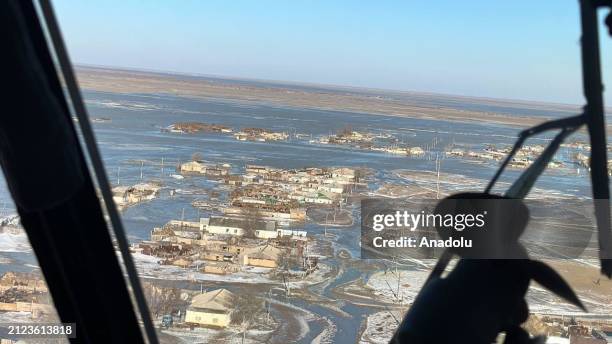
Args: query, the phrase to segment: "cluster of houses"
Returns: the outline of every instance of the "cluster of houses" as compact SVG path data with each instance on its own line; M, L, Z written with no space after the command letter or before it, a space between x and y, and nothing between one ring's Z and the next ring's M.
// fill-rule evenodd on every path
M573 157L574 161L580 166L586 169L590 170L590 155L585 154L581 152L577 152ZM608 174L610 176L612 176L612 160L608 160L607 164Z
M221 164L207 163L206 162L193 160L182 164L181 163L179 168L181 174L194 175L204 175L208 177L221 177L226 176L230 173L231 165L226 163Z
M284 132L274 132L267 129L259 128L245 128L240 131L234 134L235 138L240 141L257 141L261 142L274 141L283 141L288 139L289 135Z
M360 144L369 143L374 141L374 135L368 133L364 133L348 129L344 129L335 134L333 134L326 137L322 137L319 141L319 143L340 144Z
M117 186L112 189L113 199L120 211L130 206L143 202L151 200L157 197L161 188L159 183L150 182L148 183L141 183L130 186Z
M416 146L412 147L402 144L398 144L398 139L389 134L374 135L374 134L355 131L348 129L344 129L335 134L321 137L317 140L310 140L311 143L327 144L346 145L355 146L361 149L364 149L398 155L415 156L419 156L425 154L425 151L420 147Z
M246 270L264 274L282 271L285 276L305 277L317 268L318 260L317 256L308 256L308 244L309 238L306 231L281 228L276 221L240 217L211 216L201 218L197 221L172 220L160 228L155 228L151 231L150 240L141 242L132 249L138 253L158 257L161 265L170 265L210 274L229 275ZM192 297L189 307L185 311L184 325L193 326L201 326L217 328L227 328L232 322L232 313L236 311L235 299L236 295L227 289L216 289L208 291L204 291Z
M3 274L0 278L0 311L7 312L29 312L32 318L38 318L54 314L53 306L48 303L48 290L46 284L41 275L30 273L12 272L10 271Z
M445 153L446 156L451 157L456 157L461 158L466 157L479 160L483 160L502 161L510 153L511 147L498 148L489 144L481 151L472 151L454 147L449 148ZM544 151L545 147L544 145L526 145L517 151L513 159L509 162L509 166L515 168L526 168L530 166L540 154ZM549 163L549 168L558 168L563 167L563 162L556 160L554 160Z
M308 240L306 231L286 229L280 228L276 221L269 221L247 218L220 216L211 216L195 221L187 221L173 220L161 227L152 229L150 241L142 241L135 250L143 254L158 257L161 264L171 265L187 268L194 268L203 273L224 274L229 274L241 271L248 267L257 267L271 269L275 269L290 260L303 267L312 267L312 259L306 255Z
M216 164L199 161L191 161L179 165L181 174L204 175L208 177L215 177L234 190L231 193L227 204L218 209L228 216L254 217L279 221L284 223L294 221L304 221L306 217L305 207L312 206L339 206L343 201L343 197L357 181L356 170L342 167L334 168L320 168L282 169L256 165L246 165L243 174L233 174L230 164ZM194 206L208 207L206 203L194 202Z
M227 133L231 133L233 130L229 127L223 125L202 123L200 122L180 122L171 125L165 128L160 129L162 132L181 133L187 133L208 132Z
M238 186L231 195L230 205L235 208L256 210L264 217L270 217L275 219L296 220L303 220L305 215L303 207L311 205L339 205L343 200L343 196L356 181L356 170L349 168L322 168L280 169L247 164L244 175L229 176L224 183Z
M132 247L134 252L155 257L158 263L208 274L229 275L244 272L270 275L282 275L286 278L303 278L316 270L319 263L318 256L308 254L309 241L313 239L303 230L296 230L295 226L306 220L306 208L314 206L321 207L339 206L347 192L359 181L359 172L350 168L321 168L281 169L256 165L248 165L237 175L230 165L210 163L198 160L184 163L178 167L181 174L213 177L229 189L226 203L215 208L214 214L201 217L196 221L173 220L151 231L149 240L143 241ZM192 325L219 327L229 327L234 309L232 304L233 294L224 288L198 294L192 298L191 304L185 313L184 323ZM284 225L292 223L291 229Z
M330 168L281 169L255 165L246 165L242 174L232 174L231 165L209 163L201 161L191 161L179 165L180 174L212 176L231 189L226 202L215 208L216 216L203 217L195 221L173 220L151 231L150 240L142 242L133 249L143 254L158 257L159 263L197 270L204 273L230 274L242 271L253 271L253 267L262 268L264 273L280 268L303 276L317 268L317 258L307 255L308 239L306 231L289 229L285 225L292 223L298 224L306 220L306 208L312 206L339 206L343 201L343 197L359 178L356 170L342 167ZM201 205L194 202L194 206Z
M487 146L481 151L470 151L465 149L454 147L449 147L444 154L448 157L455 157L460 158L467 157L480 160L486 160L501 161L510 153L511 147L497 148L493 146ZM509 164L510 167L519 168L528 168L535 160L545 149L545 145L526 145L519 150ZM575 151L568 160L581 167L589 169L590 159L590 145L582 141L576 141L571 143L562 144L562 147L575 150ZM548 168L560 168L565 167L564 162L557 160L553 160L549 163ZM608 160L608 173L612 176L612 160Z
M574 344L607 344L612 343L612 324L604 319L578 319L574 317L532 314L527 322L527 330L534 333L547 333L547 343Z
M182 122L173 124L161 129L162 132L189 134L201 132L208 132L226 134L232 134L236 140L243 141L256 141L260 142L277 141L284 141L289 138L289 134L285 132L276 132L263 128L244 128L236 132L231 128L223 125L202 123L200 122Z
M0 277L0 293L3 293L10 289L28 292L41 293L46 293L47 291L46 283L45 282L40 275L31 273L24 273L8 271Z
M420 147L416 146L412 147L404 146L387 146L383 147L371 147L370 149L374 151L378 151L386 153L399 155L418 156L425 154L425 151Z

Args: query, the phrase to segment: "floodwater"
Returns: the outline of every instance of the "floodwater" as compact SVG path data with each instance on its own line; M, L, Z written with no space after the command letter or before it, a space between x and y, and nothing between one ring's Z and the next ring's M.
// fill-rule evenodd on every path
M109 118L106 122L94 123L96 137L112 184L129 185L142 181L160 180L165 188L159 198L127 209L122 215L130 242L148 239L151 228L160 226L172 219L194 220L207 213L191 206L192 201L206 197L204 190L214 188L216 183L203 177L172 178L178 163L188 161L194 153L200 153L205 161L231 164L234 172L240 172L247 163L283 168L342 166L370 168L376 172L376 180L370 186L375 187L381 182L404 183L392 172L400 169L436 171L436 156L441 159L441 171L484 181L493 176L497 163L474 164L457 159L445 158L443 152L445 145L456 144L477 150L488 144L511 144L520 129L495 124L468 122L464 123L374 115L348 112L302 109L252 102L215 99L189 99L166 95L117 94L87 91L84 95L91 118ZM163 132L159 130L174 123L191 121L219 124L234 128L259 127L279 131L317 136L330 134L350 125L355 130L394 135L410 146L420 146L428 150L424 157L406 157L361 150L351 147L308 143L309 139L293 139L283 142L251 142L237 141L231 135L214 133L183 134ZM321 316L332 318L338 328L334 340L343 342L354 341L358 335L360 323L373 310L344 302L341 308L357 319L344 318L326 308L291 299L287 301ZM587 174L553 172L546 172L535 185L539 188L584 197L591 193ZM329 227L327 231L339 236L334 247L348 250L354 257L358 257L359 227L357 218L353 227ZM28 271L36 263L30 253L1 253L13 262L0 265L0 272L11 270ZM361 277L358 270L347 268L332 284L323 290L323 295L331 298L331 287ZM447 100L431 100L429 104L468 109L479 109L487 105L470 103L456 99L451 102ZM2 186L0 198L6 206L2 211L11 212L11 203L6 186ZM524 106L513 109L511 105L504 103L504 113L526 115ZM312 235L322 235L323 227L310 223L304 227ZM502 181L510 182L521 172L511 169L503 175ZM321 327L313 325L311 331L303 341L307 342L316 336ZM560 112L547 112L539 108L534 115L556 117ZM542 136L533 143L545 143L551 136ZM171 196L168 189L175 189L177 193Z

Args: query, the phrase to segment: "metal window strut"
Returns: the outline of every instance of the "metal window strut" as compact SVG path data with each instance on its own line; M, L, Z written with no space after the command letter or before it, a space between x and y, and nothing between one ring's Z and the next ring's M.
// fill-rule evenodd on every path
M503 195L509 198L524 198L528 193L539 176L546 168L565 138L570 135L586 123L587 118L585 114L579 115L545 122L520 132L518 138L513 147L506 157L485 189L485 193L489 193L509 163L522 146L525 141L530 137L549 130L561 130L559 132L533 164L524 172L519 177ZM453 253L447 248L442 254L427 279L425 284L436 278L441 276L453 257Z
M598 6L610 6L606 1L580 0L581 7L583 84L585 97L587 101L583 114L571 117L546 122L521 132L516 143L484 191L489 193L505 168L527 138L542 132L556 129L560 131L534 163L518 178L506 192L505 196L512 198L524 198L539 176L543 172L565 138L586 124L588 129L592 148L590 165L593 188L593 198L607 200L604 205L595 207L598 227L602 272L609 277L612 273L612 264L610 260L610 217L605 128L603 111L602 88L599 53L596 10ZM111 221L134 293L147 335L149 343L158 343L157 339L133 260L129 252L129 247L119 215L112 198L110 187L99 152L97 148L93 131L88 121L85 107L49 0L39 0L73 104L93 166ZM427 281L441 274L452 257L451 252L444 252L434 268Z
M91 160L97 181L100 187L105 206L111 222L122 258L124 262L129 281L132 287L136 304L142 319L148 343L157 344L158 340L133 259L129 251L129 246L119 214L113 199L111 189L97 145L94 133L88 118L87 112L62 36L51 4L49 0L39 0L41 10L63 75L65 80L69 95L83 135L87 151Z

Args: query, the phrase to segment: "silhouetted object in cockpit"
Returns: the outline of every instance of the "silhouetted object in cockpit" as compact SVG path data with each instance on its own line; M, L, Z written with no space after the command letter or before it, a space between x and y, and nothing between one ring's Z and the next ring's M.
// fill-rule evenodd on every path
M459 248L448 249L462 258L445 279L436 273L427 281L399 328L392 341L399 343L492 343L501 331L506 333L506 343L536 343L540 338L532 338L519 326L527 320L529 312L525 297L529 284L533 280L579 308L585 309L569 285L551 268L542 262L531 260L523 247L518 241L528 222L529 211L522 201L484 193L465 193L451 196L441 201L433 213L440 214L472 214L486 212L493 220L489 226L469 235L476 250ZM450 232L441 226L438 231L442 239ZM488 257L492 259L473 259L478 257Z
M502 331L506 335L504 344L543 343L544 337L531 337L521 326L530 313L524 297L532 279L571 303L585 310L583 305L569 286L556 272L542 262L530 260L526 253L522 251L518 240L524 229L520 224L527 221L528 211L519 211L511 214L520 218L515 218L499 213L498 227L494 227L491 238L483 238L502 245L507 242L510 253L524 254L524 259L466 259L469 253L461 250L445 251L391 340L392 343L428 344L461 343L480 344L493 343ZM583 125L587 125L591 146L590 167L602 274L612 278L612 231L610 223L610 202L607 153L598 36L597 9L601 7L612 8L612 0L580 0L580 7L582 35L581 42L584 93L586 100L583 114L576 116L547 122L522 132L514 148L493 178L484 194L466 194L452 196L450 200L463 198L483 200L480 207L486 207L487 200L501 198L490 194L494 184L511 158L527 137L547 130L556 129L561 130L542 154L515 182L505 194L508 199L520 199L525 197L564 139ZM444 278L440 277L454 253L462 257L455 268ZM604 20L612 36L612 13ZM444 199L439 206L448 205L449 199Z

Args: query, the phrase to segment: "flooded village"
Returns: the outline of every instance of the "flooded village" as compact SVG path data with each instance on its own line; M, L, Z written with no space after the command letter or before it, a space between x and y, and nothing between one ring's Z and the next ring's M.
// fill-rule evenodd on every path
M355 170L347 168L307 168L300 170L285 170L247 164L243 174L232 174L229 165L217 173L208 173L212 167L215 171L219 168L199 160L180 164L177 171L187 176L213 178L225 189L223 198L192 201L191 206L204 210L215 209L206 217L201 217L195 221L187 221L183 219L170 219L165 225L151 229L149 240L143 241L134 246L134 252L144 255L159 258L159 264L188 268L204 273L226 275L243 272L249 272L277 279L282 275L285 282L294 279L303 280L318 269L319 255L309 253L315 239L300 227L307 221L307 212L319 206L347 216L338 209L346 202L346 194L358 185ZM328 219L329 224L334 224L333 219Z
M276 132L262 128L245 128L236 132L231 128L214 124L198 123L175 123L166 128L162 128L163 132L181 133L214 132L231 134L238 140L267 142L271 141L308 140L309 144L326 145L344 145L352 148L394 155L417 157L423 157L429 159L453 158L467 161L487 163L500 163L510 152L512 147L508 144L497 146L493 144L486 144L479 147L465 147L452 142L443 147L440 152L437 148L437 139L435 138L423 147L410 145L389 133L356 131L350 126L339 129L336 133L313 138L311 134L298 133ZM588 154L590 150L589 144L581 140L574 140L561 146L562 150L548 166L548 170L559 170L563 173L575 174L578 169L588 169ZM524 169L530 166L534 161L545 149L545 144L532 144L521 147L509 163L509 168ZM441 156L432 156L431 152L442 153ZM608 145L608 152L612 151L612 145ZM607 163L612 167L612 159Z
M311 339L306 333L285 337L303 341L328 339L338 335L338 324L327 320L329 316L350 316L332 300L337 297L362 306L363 318L358 327L359 341L366 343L385 343L421 287L432 262L423 261L419 263L355 260L358 251L336 246L343 230L355 230L355 221L359 221L359 200L364 197L408 197L439 198L464 188L477 189L482 187L483 181L448 172L395 170L395 178L378 176L373 168L331 166L288 168L206 159L206 151L192 154L190 161L176 163L173 176L175 180L203 179L211 183L190 202L182 205L196 209L197 218L186 220L184 206L177 216L150 230L148 238L134 244L132 250L141 269L149 271L147 287L177 296L155 317L165 332L180 338L200 337L229 339L236 337L255 342L272 341L285 328L301 322L300 318L309 315L308 328L320 326L318 334ZM279 140L260 140L251 138L245 141L297 141L310 145L344 145L353 149L436 162L457 159L474 162L499 164L509 151L510 145L483 145L481 150L462 149L453 144L436 146L436 140L422 148L400 144L393 136L343 129L338 134L312 141L309 135L285 137ZM528 323L535 329L546 329L550 335L567 338L574 332L607 329L608 323L599 321L578 322L572 317L534 314ZM566 150L549 167L570 176L582 165L575 157L589 147L573 141L565 146ZM544 144L523 146L510 166L515 169L525 169L544 150ZM249 308L253 315L247 328L237 317L241 294L247 288L257 306ZM194 288L161 287L157 281L169 278L188 281ZM593 302L605 304L611 299L602 289ZM314 313L305 305L296 306L296 302L315 303L320 309ZM159 194L159 188L150 187L150 194ZM543 197L548 193L538 189L536 196ZM256 133L271 133L271 130L257 130ZM534 303L543 295L531 296ZM149 201L143 193L140 203ZM177 190L168 190L169 198Z
M495 134L485 124L421 120L344 112L305 110L240 102L184 99L172 96L126 95L91 91L86 93L91 115L110 120L93 122L112 186L113 199L121 213L151 312L163 343L231 342L236 343L386 343L418 293L434 262L429 260L381 259L360 259L360 200L371 197L437 199L458 191L480 191L509 150L518 131L517 127L495 127ZM571 336L591 337L611 327L612 285L603 279L596 284L597 272L589 262L563 261L556 264L584 298L590 313L584 314L538 288L530 290L531 328L568 341ZM51 300L23 232L16 223L0 235L0 258L5 262L0 273L0 317L32 322L54 317ZM589 196L587 170L589 147L581 136L564 144L530 197L563 199ZM543 137L520 150L501 182L502 187L535 160L551 137Z

